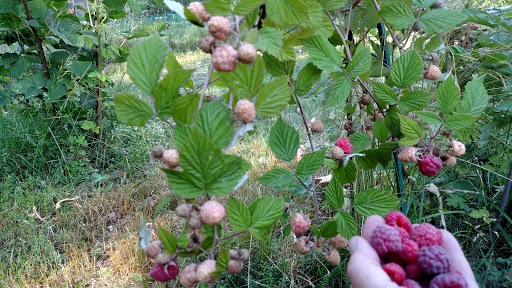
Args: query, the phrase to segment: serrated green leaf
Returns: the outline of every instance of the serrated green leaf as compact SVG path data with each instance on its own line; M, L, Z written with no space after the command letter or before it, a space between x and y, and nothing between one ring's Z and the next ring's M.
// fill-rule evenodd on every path
M460 98L460 94L459 90L454 81L452 77L449 77L439 86L436 92L436 100L440 108L443 113L448 114L453 111L454 107L459 103Z
M423 129L420 124L416 121L407 116L399 115L400 121L400 127L401 131L405 136L422 138L423 134Z
M231 16L232 14L230 6L231 1L229 0L212 0L203 2L202 3L208 12L212 15Z
M140 44L134 47L130 50L130 54L127 61L127 72L134 84L135 84L140 88L142 92L149 95L157 85L163 65L164 65L167 52L167 47L160 39L157 34L149 38Z
M484 78L477 78L472 80L466 84L465 89L463 104L464 108L464 112L467 112L468 114L476 116L483 112L488 105L488 101L489 99L485 87L483 83Z
M431 94L424 91L418 90L414 91L410 91L405 92L403 96L400 98L399 103L399 107L403 109L405 109L409 111L417 111L426 108L429 103L432 96Z
M216 146L220 148L224 147L230 142L234 132L234 128L231 124L231 114L223 104L219 101L213 101L202 106L197 115L195 121L195 126Z
M391 107L387 113L386 113L384 121L385 121L386 127L394 137L399 137L403 134L402 133L400 129L400 120L399 116L401 113L397 107Z
M429 8L432 4L436 2L438 0L414 0L414 5L416 5L418 7L425 8Z
M373 127L372 132L374 136L375 137L376 137L379 142L385 142L387 139L389 135L389 132L383 120L379 119L377 119L374 124Z
M260 91L262 82L264 77L264 64L262 59L259 56L256 61L250 65L238 65L235 71L231 72L220 72L221 80L237 97L249 99L256 96L259 91Z
M323 7L315 0L302 0L307 4L308 10L309 21L299 24L300 27L306 29L316 30L316 35L321 35L327 37L331 37L334 31L334 29L330 20L325 13Z
M313 36L308 38L301 40L308 52L310 57L311 62L320 69L325 71L332 72L341 71L342 58L339 53L334 46L330 43L326 37L318 36Z
M196 94L186 94L179 97L176 102L174 109L172 109L171 114L174 120L174 121L183 123L184 124L191 124L193 121L193 115L196 113L200 97L200 95Z
M326 190L325 195L326 201L332 208L333 209L340 209L343 207L344 201L344 192L343 188L338 182L336 179L331 179L331 180Z
M342 1L336 0L320 0L320 3L325 10L330 10L339 8L344 7L346 3Z
M459 130L467 127L471 125L475 122L475 117L471 115L463 113L452 113L454 114L447 115L444 124L448 129L453 130Z
M291 161L296 155L297 151L299 147L299 135L297 131L291 126L287 124L280 118L272 128L271 130L268 144L275 155L282 160L287 161Z
M453 29L457 27L462 23L466 21L467 17L463 14L455 10L447 9L435 9L437 10L432 10L420 16L419 21L425 33L430 34L435 34L445 32Z
M268 53L264 53L263 56L263 60L266 68L266 72L270 73L273 76L277 77L281 76L285 76L291 77L293 74L293 70L295 65L295 61L280 61L276 58Z
M174 192L178 195L187 199L191 199L199 197L204 191L202 187L196 185L194 180L188 173L181 171L171 170L167 169L163 169L166 175L170 185Z
M230 255L229 250L222 248L219 253L216 260L216 271L210 274L210 276L214 279L220 276L227 268L229 264L230 259Z
M350 240L350 238L356 235L357 231L354 218L349 214L345 212L341 211L340 211L334 217L337 222L337 229L339 234L340 234L347 239Z
M299 73L296 80L294 82L294 86L295 92L298 96L302 96L308 93L314 84L320 80L322 72L322 70L318 69L314 64L308 63Z
M391 79L395 85L399 88L407 88L415 82L420 78L423 72L423 66L422 62L420 58L414 49L413 49L403 54L392 64L391 69Z
M300 178L310 176L313 174L322 166L324 158L324 150L319 150L321 151L317 151L306 154L299 162L297 165L296 172L296 176Z
M378 14L395 30L401 30L406 28L410 26L415 22L415 18L409 7L403 2L399 1L396 1L384 6Z
M266 27L258 30L258 41L255 45L255 47L273 56L277 56L279 53L283 44L283 36L279 30L270 27Z
M241 0L236 6L234 10L235 14L240 15L246 15L248 14L259 7L259 6L265 2L264 0Z
M419 112L415 112L416 116L418 117L426 123L435 125L443 123L441 118L437 113L429 111L417 111Z
M159 118L163 120L167 120L172 114L172 112L175 106L176 100L179 95L179 90L182 85L189 80L191 73L192 75L193 70L184 70L178 69L176 70L169 71L167 75L158 84L153 91L153 95L155 102L155 107Z
M347 65L346 69L349 75L353 78L361 76L369 71L371 67L371 52L369 47L364 47L363 45L359 45L356 51L353 56L352 61Z
M171 255L175 254L177 246L177 241L176 237L165 229L160 226L158 226L158 235L159 239L162 243L163 247L163 251L168 254Z
M288 170L280 168L276 168L271 170L266 173L261 177L256 180L267 186L272 187L277 189L289 187L294 182L295 178L292 172Z
M252 223L251 220L251 216L250 212L248 208L244 203L230 195L228 202L228 210L227 208L229 222L235 231L243 232L248 230Z
M350 142L353 146L353 153L359 153L359 152L364 150L369 146L371 145L372 139L368 134L360 132L357 132L349 136Z
M131 95L123 94L119 94L114 97L115 105L115 111L118 117L121 122L127 125L134 126L142 126L155 114L149 105L135 96Z
M346 184L353 182L356 178L357 173L357 169L355 163L351 161L348 161L346 166L341 165L338 169L333 170L334 177L341 185Z
M291 98L292 94L291 88L288 84L289 78L285 76L281 76L266 84L262 88L256 97L255 107L257 115L264 117L271 117L280 115L280 114L287 105Z
M329 94L329 96L326 102L326 107L330 107L342 104L345 104L345 102L349 96L352 88L352 82L346 77L341 75L341 73L335 73L336 81Z
M323 222L320 228L320 232L323 238L330 238L335 237L338 233L338 221L334 220L330 221Z
M316 235L321 237L322 236L320 230L315 226L317 225L312 224L311 227L312 232Z
M155 209L154 213L153 214L153 223L154 221L160 212L173 198L171 197L167 197L159 201L159 203Z
M392 105L396 103L397 97L397 96L391 87L390 87L384 83L376 82L372 82L372 87L374 92L374 96L377 98L378 102L382 105Z
M389 212L395 209L397 205L399 200L396 196L392 195L388 192L376 189L371 189L360 192L356 195L353 202L354 208L358 213L365 216L378 215L385 216Z
M252 218L252 225L250 230L256 239L260 240L264 239L268 232L272 227L280 218L284 210L284 199L282 198L262 197L255 201L249 208L251 212Z
M183 230L180 236L178 237L177 242L177 246L184 249L187 249L188 245L190 242L190 241L187 235L188 230L187 225Z
M303 1L299 0L267 0L266 5L266 10L270 19L274 22L284 26L287 25L300 24L309 21L308 7Z

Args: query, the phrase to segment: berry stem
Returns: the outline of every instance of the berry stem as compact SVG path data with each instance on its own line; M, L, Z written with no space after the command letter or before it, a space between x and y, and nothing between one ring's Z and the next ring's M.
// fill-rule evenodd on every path
M211 63L207 77L205 81L203 89L200 96L200 100L199 101L197 110L199 111L202 105L204 98L205 93L210 81L213 71L213 63Z
M380 112L384 115L385 115L385 113L380 105L377 101L373 94L370 91L364 83L359 77L356 77L355 81L357 81L362 87L366 92L373 100L376 104Z
M245 232L236 232L228 236L221 238L218 239L219 242L221 242L225 240L230 239L239 235Z

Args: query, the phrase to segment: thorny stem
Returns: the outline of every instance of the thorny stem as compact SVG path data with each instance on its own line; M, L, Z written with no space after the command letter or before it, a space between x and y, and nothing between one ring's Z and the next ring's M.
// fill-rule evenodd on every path
M213 71L213 62L210 66L208 74L204 84L204 86L200 96L200 100L199 101L197 110L199 111L202 105L204 97L206 91L212 75Z

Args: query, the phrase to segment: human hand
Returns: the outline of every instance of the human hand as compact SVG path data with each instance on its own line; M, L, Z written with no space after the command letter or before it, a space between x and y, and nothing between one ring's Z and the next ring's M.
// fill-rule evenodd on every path
M362 237L356 236L351 238L349 243L350 257L347 267L347 272L349 280L354 288L364 288L368 287L379 288L396 288L401 287L393 281L382 268L379 255L377 253L369 243L373 231L378 225L385 224L384 220L381 216L373 215L367 219L363 228ZM468 284L468 288L478 288L474 275L468 263L460 246L454 236L446 230L441 230L443 237L443 242L442 246L452 258L452 267L463 275Z

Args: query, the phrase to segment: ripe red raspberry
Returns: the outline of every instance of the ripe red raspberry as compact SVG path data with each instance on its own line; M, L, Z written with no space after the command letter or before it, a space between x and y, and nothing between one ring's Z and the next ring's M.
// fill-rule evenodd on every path
M245 99L241 99L236 103L234 111L237 119L244 123L248 123L253 121L255 117L256 113L256 110L254 104L249 100Z
M239 260L230 260L227 268L226 269L227 272L231 274L238 274L241 270L243 267L243 263Z
M334 265L336 266L340 264L341 258L338 250L336 249L332 249L329 253L329 254L325 256L326 259L329 264Z
M179 164L179 152L175 149L168 149L170 150L165 150L161 158L163 163L170 169L175 169Z
M238 50L238 56L240 61L245 64L250 64L256 61L257 57L257 52L255 48L252 44L247 43L242 45L241 45Z
M338 139L335 143L335 146L337 146L343 150L345 154L351 154L353 151L353 147L348 137Z
M167 265L163 266L157 263L154 263L154 264L150 270L149 275L151 278L159 282L166 282L176 278L179 272L179 267L178 265L174 260Z
M406 241L402 241L402 250L400 255L402 260L406 263L411 264L412 264L416 263L418 255L419 250L419 246L418 245L415 241L411 240L404 240Z
M150 258L155 259L161 251L162 245L161 241L159 239L148 244L145 249L145 255Z
M398 155L399 160L403 162L409 162L409 163L417 161L416 160L416 151L417 151L415 147L406 147L402 148Z
M405 268L407 278L414 279L419 279L424 276L420 266L417 264L408 264Z
M379 255L383 255L392 252L400 253L402 249L402 244L401 239L399 234L393 227L386 225L378 225L372 233L371 239L370 241L371 245L376 251Z
M226 39L229 35L231 32L231 26L228 18L221 16L213 16L207 23L210 34L216 39L222 41Z
M324 131L325 129L325 127L322 121L318 120L315 120L311 125L311 131L314 133L320 133Z
M417 281L410 279L406 279L401 283L401 287L402 286L406 288L422 288L422 287Z
M341 160L343 157L345 153L344 153L343 149L337 146L333 146L333 148L331 150L331 158L335 160Z
M420 267L424 273L431 275L441 274L450 272L452 263L451 257L449 255L441 246L435 245L433 246L427 246L421 247L418 253L417 259L417 263Z
M387 263L382 266L383 270L388 274L391 279L391 280L400 285L406 278L406 274L404 270L401 266L396 263Z
M348 240L340 234L339 234L334 237L330 239L330 244L334 247L340 249L346 248L348 244Z
M201 206L200 213L201 222L214 226L221 222L225 215L225 209L222 204L217 201L213 200L210 200L205 203Z
M409 234L406 230L401 227L395 226L392 227L399 233L402 243L406 240L411 240L411 238Z
M212 36L207 36L200 38L198 41L198 45L200 49L204 52L208 54L211 54L212 52L212 46L214 46L215 42L215 38Z
M430 80L434 80L432 81L438 80L441 76L442 73L438 67L432 64L428 66L427 70L425 70L424 74L424 78Z
M311 225L311 222L308 216L304 216L303 214L299 213L294 213L292 217L290 223L291 227L291 231L295 234L302 234L308 231Z
M447 151L448 154L454 157L459 157L465 154L466 150L465 144L461 142L456 140L452 140L451 143L452 148Z
M205 22L206 22L210 19L210 15L209 14L205 8L202 3L198 2L193 2L189 4L188 8L200 21Z
M439 245L443 245L443 240L441 231L434 226L428 223L423 223L418 225L413 226L410 233L411 239L418 243L419 247L428 246Z
M206 260L197 267L196 275L198 280L203 283L209 283L214 281L216 279L211 277L211 274L216 271L216 261L214 260L210 259Z
M462 275L455 273L445 273L447 274L442 274L438 275L431 280L429 288L466 288L468 287L468 283Z
M423 175L430 177L432 177L438 174L438 173L441 169L443 164L440 158L429 155L422 155L418 160L418 164L417 164L420 171Z
M235 70L237 66L238 62L238 52L231 46L226 44L222 44L216 48L212 55L211 60L214 68L219 71L224 72L231 72Z
M411 223L409 219L408 219L406 215L399 211L392 211L388 213L387 213L385 217L385 222L390 226L397 226L402 228L409 232L411 231Z
M197 264L193 263L189 264L189 265L185 266L181 272L179 277L179 281L183 286L188 287L192 287L197 283L200 281L197 278L196 269L197 271Z

